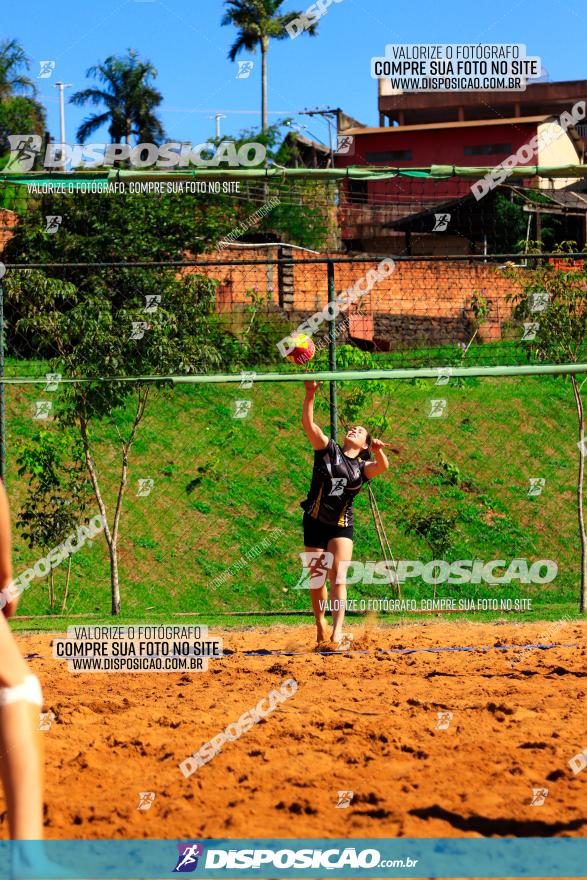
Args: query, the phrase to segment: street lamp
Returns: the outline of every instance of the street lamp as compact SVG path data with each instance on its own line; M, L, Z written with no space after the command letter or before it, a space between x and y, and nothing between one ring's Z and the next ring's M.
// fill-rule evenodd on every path
M65 170L66 161L64 157L66 153L64 149L66 144L65 137L64 103L64 89L72 86L72 83L64 83L59 81L52 86L59 89L60 119L60 134L61 156L63 166L63 170Z

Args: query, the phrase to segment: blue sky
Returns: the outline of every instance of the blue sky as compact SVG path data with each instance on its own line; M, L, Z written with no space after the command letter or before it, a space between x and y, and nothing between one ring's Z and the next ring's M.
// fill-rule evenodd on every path
M34 63L33 77L38 74L40 60L54 60L57 64L51 79L38 80L41 100L47 108L49 129L57 141L59 137L58 99L52 83L59 79L74 84L66 93L88 86L86 68L131 47L158 68L157 86L164 96L160 114L168 139L203 143L214 131L213 113L222 112L221 133L229 135L260 124L260 58L244 54L240 58L254 60L255 66L248 79L236 79L237 65L227 61L227 52L236 33L232 27L220 27L223 0L101 0L91 3L63 0L51 6L43 0L31 0L25 5L14 3L2 11L1 37L17 37ZM587 11L583 0L494 0L489 4L476 4L455 0L443 3L427 0L411 3L382 0L341 0L332 4L319 24L319 36L273 42L269 51L269 121L295 115L306 108L337 106L366 124L378 125L376 83L370 76L370 58L383 55L385 43L525 42L529 55L539 55L551 81L587 78L584 41L587 24ZM76 128L90 110L66 105L66 141L74 142ZM329 129L321 119L296 116L297 123L308 126L308 134L327 143ZM306 10L311 0L285 0L283 10ZM92 140L108 139L104 130Z

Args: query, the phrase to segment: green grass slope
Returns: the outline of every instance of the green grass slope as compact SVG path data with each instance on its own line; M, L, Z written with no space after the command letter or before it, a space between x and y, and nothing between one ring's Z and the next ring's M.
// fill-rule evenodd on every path
M128 485L124 501L120 542L120 581L124 619L153 616L160 619L191 611L220 617L230 611L297 612L309 608L309 591L294 588L301 573L302 532L300 503L309 485L313 455L301 426L302 385L256 383L250 391L224 385L180 386L172 390L153 390L131 454ZM390 382L359 419L368 426L370 415L387 412L391 424L385 437L393 446L390 471L372 484L395 558L428 561L435 559L551 559L559 566L555 582L543 585L425 584L415 578L402 586L402 596L419 600L435 596L532 600L532 615L547 618L577 613L580 557L575 494L578 461L576 417L570 384L558 376L508 379L476 379L437 387L433 380ZM104 538L100 536L74 556L67 614L108 616L110 605L109 565ZM7 387L8 488L14 519L27 487L15 472L17 445L43 424L32 418L35 400L47 398L39 386L16 385ZM94 425L92 435L99 475L111 520L120 466L118 430L124 435L131 422L133 409L130 403L109 422ZM366 490L357 499L355 558L363 561L384 559L373 523ZM22 597L21 615L48 614L47 581L37 578ZM15 530L14 567L16 575L45 554L29 549ZM349 598L392 597L393 589L387 584L359 584L349 588ZM318 392L317 420L328 429L327 388ZM429 419L430 399L447 399L446 417ZM250 414L246 419L233 418L235 399L252 399ZM528 497L530 478L546 479L539 497ZM140 479L153 479L154 487L148 497L137 496ZM55 571L59 596L62 589L65 565ZM353 386L339 390L343 402ZM436 524L426 533L425 522Z

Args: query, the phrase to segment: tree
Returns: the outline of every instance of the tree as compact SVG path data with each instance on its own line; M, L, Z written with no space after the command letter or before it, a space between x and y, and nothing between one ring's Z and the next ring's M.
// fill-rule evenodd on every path
M336 230L336 184L314 180L281 180L277 183L245 182L241 184L245 197L239 200L239 220L245 223L254 212L250 205L266 204L273 198L273 207L265 216L250 227L249 232L255 234L269 234L271 238L313 249L324 248ZM283 119L268 126L265 132L260 132L256 129L246 129L231 137L237 148L253 141L265 145L268 159L287 167L292 154L291 148L284 144L283 129L289 120ZM228 139L224 137L218 140L211 139L211 143L217 146Z
M30 62L20 44L15 39L0 42L0 169L4 164L2 158L9 150L8 136L15 134L32 134L45 135L46 117L44 108L36 99L37 90L33 82L24 72L30 68ZM0 196L0 207L6 203L6 194L4 190Z
M230 340L220 333L214 309L216 281L201 276L187 275L177 278L174 271L154 273L139 269L123 269L115 273L92 277L92 291L58 279L50 279L37 270L12 271L5 281L7 299L19 299L22 316L17 322L16 331L36 340L42 350L54 349L50 368L72 382L62 382L55 404L55 420L65 429L75 429L80 439L87 471L103 521L110 563L112 614L119 614L121 607L118 556L122 512L131 451L154 386L148 379L126 381L124 377L164 376L176 373L182 375L221 368L223 359L223 346ZM97 424L109 419L118 437L118 474L114 488L105 493L97 457L100 449L96 434ZM107 496L113 497L111 512L107 508ZM98 377L116 377L104 382Z
M283 40L288 37L287 25L302 15L301 11L278 14L284 0L225 0L226 10L221 23L223 26L232 24L238 29L239 33L228 54L228 58L234 62L241 51L255 52L260 47L262 70L261 76L262 84L262 100L261 104L262 132L267 132L267 53L271 39ZM312 36L316 35L318 25L312 24L305 31Z
M233 228L239 216L234 200L223 194L186 195L181 193L169 193L161 196L126 193L65 195L50 193L34 199L30 198L16 234L7 245L5 262L46 262L159 261L184 259L186 252L194 256L214 247L221 238ZM46 215L61 215L64 221L56 235L48 235L44 232ZM63 271L60 277L78 282L83 277L78 269Z
M65 378L95 380L61 384L55 403L55 419L60 426L75 430L82 445L84 460L100 513L107 519L104 533L109 555L113 614L121 611L118 557L123 506L130 456L154 386L150 382L98 381L99 376L119 377L182 374L222 369L235 363L238 352L234 337L226 332L215 309L215 281L194 274L178 276L173 268L99 267L12 271L3 279L8 327L8 346L10 353L46 358L52 370ZM231 226L230 203L222 197L197 200L173 195L160 199L133 195L72 197L47 195L35 202L6 248L6 262L86 262L178 259L187 251L194 253L216 242ZM110 419L118 437L118 474L114 491L105 494L97 461L100 447L95 445L98 424ZM57 235L43 233L46 214L61 214L65 220ZM146 312L148 296L155 305L154 311ZM133 324L144 330L143 335L133 333ZM105 498L113 498L110 511Z
M102 63L89 68L86 75L100 81L106 88L89 88L76 92L69 101L78 107L89 103L95 106L105 105L105 110L86 119L77 131L77 138L82 143L103 125L108 124L108 129L112 142L131 144L131 136L136 136L139 143L160 143L164 137L164 130L155 112L162 99L162 94L151 85L151 81L157 77L157 71L150 62L140 60L136 51L129 48L126 56L110 56Z
M522 290L508 297L513 304L513 318L524 323L528 357L553 364L574 364L584 362L586 353L587 323L587 259L580 265L575 264L567 272L556 268L550 263L523 272L513 269L507 273L522 286ZM585 436L585 415L582 391L587 379L571 373L570 381L578 419L578 449L577 506L579 532L581 544L581 578L580 611L584 613L587 609L587 537L585 524L584 497L585 457L587 451ZM564 244L575 250L575 242L566 242L559 248L564 251Z
M22 444L17 451L18 476L28 478L28 492L16 522L30 548L39 548L44 552L56 547L70 535L87 515L92 495L92 488L86 471L80 439L70 430L58 434L41 429L28 441ZM65 612L68 597L71 574L71 557L69 555L60 611ZM49 607L53 613L56 597L54 571L52 567L47 575L48 581Z
M19 42L15 39L5 39L0 44L0 101L16 95L22 95L32 98L36 98L37 90L33 82L23 71L30 69L30 61Z
M45 109L37 102L26 97L17 96L0 101L0 156L9 150L8 136L15 134L38 134L42 136L45 131L46 124Z
M500 189L495 192L493 223L488 231L488 243L490 253L503 254L519 252L526 253L531 251L531 242L527 241L529 229L529 219L532 215L523 210L529 204L551 206L553 201L539 191L525 188L522 194L510 190L507 198ZM541 231L542 249L549 250L564 238L564 225L561 218L543 212L541 216Z

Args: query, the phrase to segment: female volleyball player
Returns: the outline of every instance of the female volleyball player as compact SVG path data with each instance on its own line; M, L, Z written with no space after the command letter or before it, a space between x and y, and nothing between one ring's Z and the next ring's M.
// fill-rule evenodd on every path
M327 599L326 578L328 572L331 588L330 594L333 623L331 641L336 648L344 647L343 630L347 594L345 578L346 567L339 564L351 561L353 546L353 502L363 483L387 471L389 463L383 451L384 442L373 438L363 426L354 426L347 433L342 447L328 438L314 421L313 408L316 391L321 383L314 381L305 381L306 394L303 405L302 424L314 451L314 465L309 495L301 505L304 510L303 525L307 566L311 574L310 584L312 607L316 623L318 644L327 640L327 623L325 613ZM369 461L372 450L376 461ZM333 556L322 558L324 551Z
M5 618L11 616L16 611L16 601L5 602L5 596L0 592L0 602L4 613L0 615L0 772L6 799L10 837L14 840L40 840L43 836L42 813L43 808L40 752L37 741L39 726L39 712L42 705L42 694L38 679L31 673L17 646ZM10 524L8 503L4 487L0 480L0 591L4 590L12 579Z

